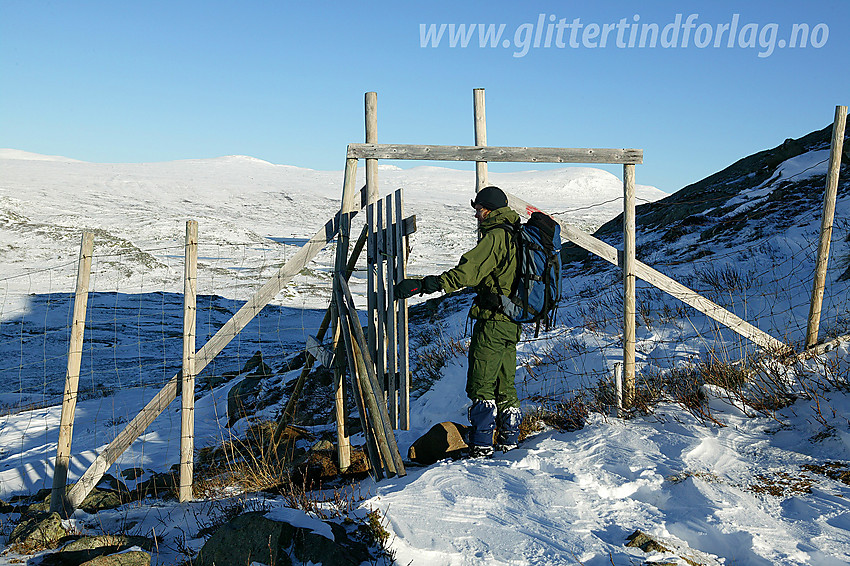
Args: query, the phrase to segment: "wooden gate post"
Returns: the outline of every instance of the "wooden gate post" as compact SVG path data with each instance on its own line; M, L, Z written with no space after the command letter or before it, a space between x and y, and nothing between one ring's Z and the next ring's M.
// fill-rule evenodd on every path
M636 261L636 247L635 232L636 228L635 209L635 166L627 163L624 167L624 206L623 227L624 235L623 266L624 304L623 349L624 401L627 407L631 406L634 399L635 391L635 331L636 327L635 314L636 293L635 289L636 281L635 269Z
M474 119L474 140L476 146L487 146L486 125L485 100L485 89L476 87L473 91ZM489 184L488 177L488 166L486 161L476 161L476 184L475 189L476 193Z
M375 317L377 310L377 282L376 278L377 242L374 210L369 207L378 200L378 159L366 159L365 170L367 198L367 223L368 227L367 248L367 340L369 352L376 352L377 344L377 321ZM365 140L367 144L374 144L378 142L377 131L377 92L366 92L365 97Z
M69 463L82 353L93 245L93 234L85 231L82 235L75 295L64 392L60 420L58 445L54 468L53 481L50 503L50 512L58 512L65 516L74 509L65 508L65 489Z
M190 220L186 224L184 276L183 360L182 365L182 399L179 483L178 498L181 503L193 499L194 426L195 363L196 345L196 310L198 235L198 222Z
M824 205L820 237L811 300L806 339L806 349L817 344L830 245L832 233L836 199L846 123L847 106L836 106L830 153L829 167L824 198Z

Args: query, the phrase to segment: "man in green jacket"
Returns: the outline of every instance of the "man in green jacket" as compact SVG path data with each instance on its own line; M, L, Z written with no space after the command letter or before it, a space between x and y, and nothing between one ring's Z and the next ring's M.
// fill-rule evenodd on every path
M519 221L519 215L508 207L506 194L499 187L489 186L478 192L472 204L481 234L480 243L462 256L457 266L439 275L430 275L421 280L405 279L396 287L401 299L418 294L430 294L442 290L449 293L465 287L473 287L477 294L469 315L475 320L470 344L466 391L472 403L468 413L471 426L469 444L472 457L492 457L494 431L498 431L497 448L506 451L517 447L521 415L514 381L516 369L516 346L521 334L521 326L507 317L498 309L497 296L510 294L517 269L517 253L512 231L505 224L516 225Z

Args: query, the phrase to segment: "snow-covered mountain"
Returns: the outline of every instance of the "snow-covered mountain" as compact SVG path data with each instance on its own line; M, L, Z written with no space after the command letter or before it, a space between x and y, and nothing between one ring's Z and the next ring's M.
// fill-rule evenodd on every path
M271 163L244 156L144 164L96 164L5 149L0 151L0 257L11 292L42 292L73 289L73 282L41 279L34 272L76 260L81 230L96 230L95 255L120 254L122 274L139 282L131 292L182 289L180 279L171 271L182 262L183 223L191 218L199 222L201 256L199 283L202 291L246 299L245 288L235 296L217 289L204 272L214 260L230 257L231 261L218 261L214 267L233 270L259 269L285 258L302 239L311 237L338 210L343 176L341 171L319 171ZM403 170L389 164L380 167L379 184L383 194L399 188L405 189L406 213L417 215L419 231L414 238L410 269L414 273L446 268L474 241L474 221L468 203L474 188L474 172L426 166ZM546 171L491 174L491 181L585 228L594 229L618 213L621 180L599 169L577 167ZM667 195L652 187L638 186L638 197L646 202ZM298 305L311 301L315 293L298 296ZM318 259L322 270L329 265L330 255ZM327 294L318 294L315 305L327 302ZM27 274L23 284L12 277ZM364 182L362 166L358 182Z

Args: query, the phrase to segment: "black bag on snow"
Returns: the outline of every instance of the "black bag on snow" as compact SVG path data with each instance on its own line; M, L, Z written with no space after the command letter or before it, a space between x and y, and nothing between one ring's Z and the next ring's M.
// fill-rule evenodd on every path
M512 320L519 323L538 323L547 318L551 310L555 307L561 296L561 263L560 252L561 248L560 227L551 217L541 212L534 212L526 223L504 226L514 234L518 257L516 278L509 296L502 295L498 297L501 311Z

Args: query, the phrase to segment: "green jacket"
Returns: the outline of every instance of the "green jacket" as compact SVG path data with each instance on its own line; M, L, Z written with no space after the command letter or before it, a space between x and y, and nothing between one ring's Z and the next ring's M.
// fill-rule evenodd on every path
M479 296L470 312L470 317L476 319L510 321L508 317L483 305L482 297L510 294L515 278L517 266L516 249L512 234L507 230L499 227L506 223L515 224L520 221L518 214L507 206L493 211L479 225L483 236L476 246L462 256L457 266L441 274L440 281L445 292L450 293L465 287L474 287Z

